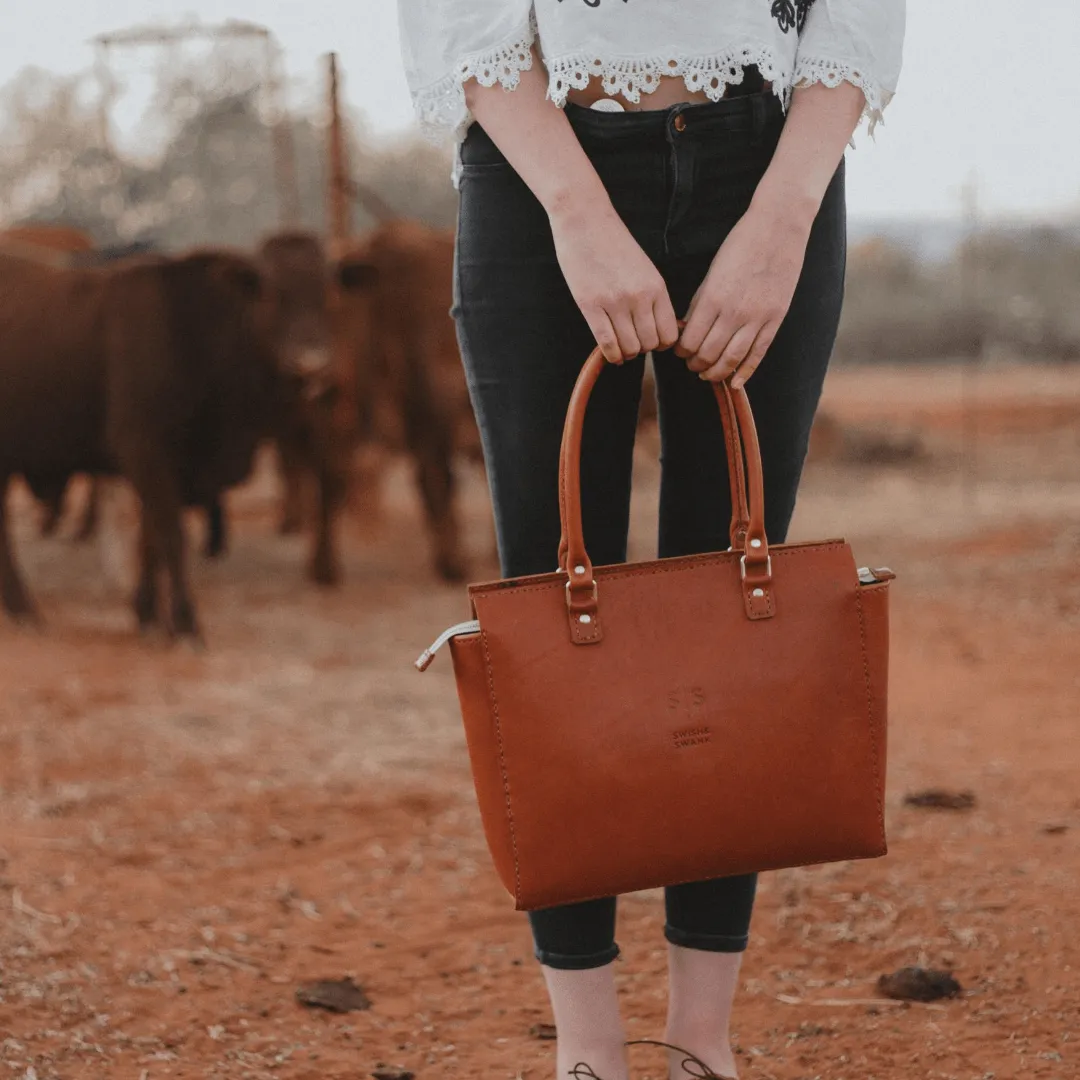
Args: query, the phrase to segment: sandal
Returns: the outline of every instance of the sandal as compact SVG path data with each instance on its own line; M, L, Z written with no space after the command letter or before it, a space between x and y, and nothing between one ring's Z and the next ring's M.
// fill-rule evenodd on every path
M648 1045L662 1048L685 1055L681 1065L685 1075L693 1080L732 1080L732 1078L722 1076L716 1073L706 1064L690 1052L676 1046L655 1040L647 1039L639 1039L628 1042L626 1046ZM583 1074L586 1078L591 1074Z

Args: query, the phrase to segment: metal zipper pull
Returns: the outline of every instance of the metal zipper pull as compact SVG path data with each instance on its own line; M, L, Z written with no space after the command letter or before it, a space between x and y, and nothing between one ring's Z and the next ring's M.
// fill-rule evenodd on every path
M873 568L863 567L858 569L858 577L861 585L870 585L889 581L895 579L896 574L887 567Z
M436 639L420 656L415 662L415 666L419 672L425 671L434 659L436 654L452 637L480 632L480 623L476 619L457 623L444 631Z

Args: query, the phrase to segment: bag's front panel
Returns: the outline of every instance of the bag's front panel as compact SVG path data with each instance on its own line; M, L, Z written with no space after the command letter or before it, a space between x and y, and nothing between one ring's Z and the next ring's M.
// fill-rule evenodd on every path
M881 748L870 720L868 672L855 566L846 544L772 549L776 616L758 621L746 618L736 556L721 555L600 569L598 573L602 642L590 645L571 644L562 579L473 591L482 630L503 791L481 798L485 817L502 812L516 863L514 889L519 907L536 907L663 884L771 867L878 854L883 850L880 797Z

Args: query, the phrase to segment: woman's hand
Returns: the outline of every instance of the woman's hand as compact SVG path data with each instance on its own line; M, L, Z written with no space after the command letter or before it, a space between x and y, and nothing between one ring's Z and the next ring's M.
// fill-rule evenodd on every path
M846 82L831 88L818 83L795 89L777 150L756 191L751 206L723 243L693 300L676 353L688 361L688 367L709 381L720 381L733 373L732 386L741 387L758 367L787 312L801 272L811 226L866 102L862 90Z
M602 183L562 111L547 98L547 77L538 58L522 73L515 92L507 94L501 86L483 87L471 80L463 87L470 110L543 206L551 223L559 264L573 296L609 362L618 363L652 349L672 347L679 336L675 314L663 280L617 214Z
M812 219L776 211L754 204L727 236L691 303L685 326L675 351L700 378L718 383L734 373L732 386L742 387L761 363L788 310L801 273Z
M677 319L663 279L604 196L590 206L575 205L549 213L558 260L568 286L607 360L616 364L651 350L671 348L678 339Z

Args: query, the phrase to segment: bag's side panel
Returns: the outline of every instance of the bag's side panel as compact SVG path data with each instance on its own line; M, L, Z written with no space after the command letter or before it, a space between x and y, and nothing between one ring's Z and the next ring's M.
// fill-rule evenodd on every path
M494 713L482 634L469 634L452 638L450 645L463 721L482 822L497 874L510 893L516 896L516 868L509 787L503 764L503 753L498 726L498 718Z
M882 812L882 855L885 851L884 830L884 808L887 753L889 652L889 582L861 587L859 594L862 612L868 671L868 692L871 727L880 766L880 797Z

